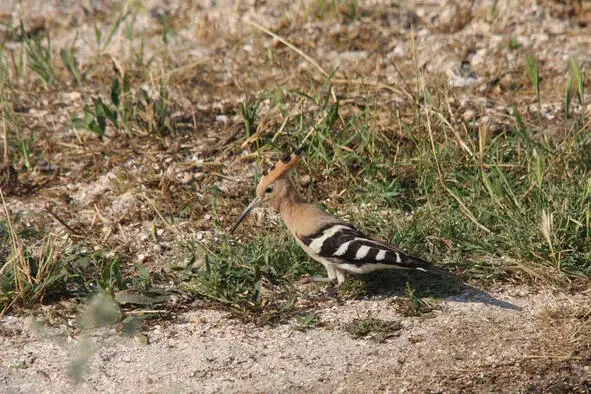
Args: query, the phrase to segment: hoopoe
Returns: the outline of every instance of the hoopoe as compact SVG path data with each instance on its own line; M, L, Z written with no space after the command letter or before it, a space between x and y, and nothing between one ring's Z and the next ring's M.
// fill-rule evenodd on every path
M408 269L455 277L452 273L438 269L426 261L408 255L388 244L369 238L350 224L342 221L300 197L289 175L289 171L301 160L301 147L293 156L287 155L269 172L262 177L256 189L256 197L245 209L230 229L230 234L237 228L253 209L264 202L269 202L278 211L284 223L302 249L313 259L321 263L327 270L328 278L312 278L318 281L337 281L337 288L345 282L345 271L361 274L383 269Z

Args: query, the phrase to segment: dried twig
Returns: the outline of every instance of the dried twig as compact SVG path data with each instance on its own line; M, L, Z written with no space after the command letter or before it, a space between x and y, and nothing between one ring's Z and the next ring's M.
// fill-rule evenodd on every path
M46 211L72 234L79 237L83 237L85 235L80 232L74 229L70 226L53 211L50 206L46 206L45 209Z

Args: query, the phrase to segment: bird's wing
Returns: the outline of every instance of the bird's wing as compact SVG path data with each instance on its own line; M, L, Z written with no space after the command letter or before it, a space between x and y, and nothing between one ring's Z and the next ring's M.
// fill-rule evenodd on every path
M297 235L301 241L318 256L338 262L358 265L373 264L391 265L392 268L411 269L442 274L449 274L448 272L440 270L423 260L409 256L389 245L372 239L366 236L350 224L344 223L331 223L321 228L315 233L305 236Z

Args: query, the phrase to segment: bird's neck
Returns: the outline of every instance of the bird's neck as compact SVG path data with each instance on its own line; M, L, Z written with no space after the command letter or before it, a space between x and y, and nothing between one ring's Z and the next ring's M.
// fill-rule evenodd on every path
M282 217L288 216L292 214L300 206L307 203L297 192L294 187L290 192L285 194L278 202L276 207L279 211Z
M277 201L276 207L287 227L291 230L297 219L300 216L303 209L306 205L309 205L306 200L299 195L294 185L290 181L289 187L285 194Z

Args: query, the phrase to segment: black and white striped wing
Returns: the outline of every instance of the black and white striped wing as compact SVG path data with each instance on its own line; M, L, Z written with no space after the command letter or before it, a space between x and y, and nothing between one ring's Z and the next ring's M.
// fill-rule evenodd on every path
M415 269L427 272L441 272L425 261L407 255L384 243L370 239L351 225L344 223L336 223L325 226L315 233L308 236L299 236L300 240L314 253L321 257L338 263L358 266L373 265L388 266L392 268Z

